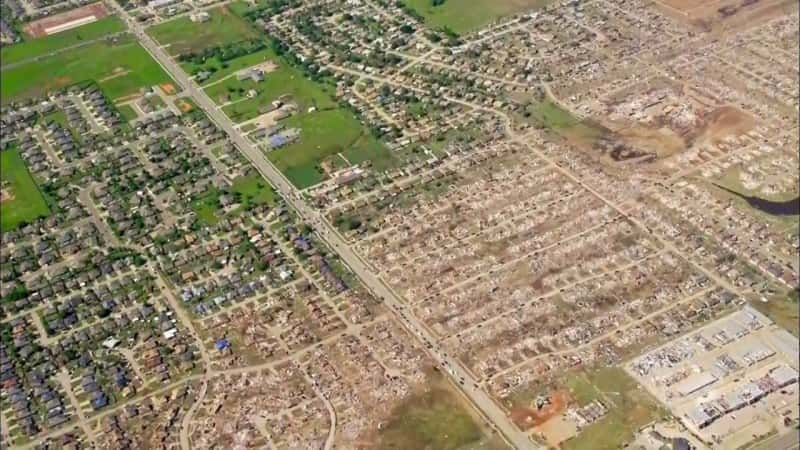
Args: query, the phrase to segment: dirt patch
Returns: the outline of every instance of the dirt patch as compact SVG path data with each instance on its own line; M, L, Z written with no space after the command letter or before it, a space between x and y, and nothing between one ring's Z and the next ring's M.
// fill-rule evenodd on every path
M4 189L0 190L0 203L10 202L10 201L14 200L15 196L13 192L12 192L8 189Z
M220 14L224 16L228 16L230 15L230 11L227 6L228 5L224 5L219 8L219 10Z
M686 147L683 139L670 129L665 127L656 129L648 127L637 126L633 126L618 131L619 136L626 142L630 143L633 147L644 149L654 154L659 158L663 158L684 151Z
M28 23L24 28L25 32L32 37L37 38L49 35L46 30L60 25L94 16L96 21L109 15L109 12L103 3L99 2L93 4L78 8Z
M549 420L534 429L548 444L551 448L558 448L560 444L576 436L579 431L576 424L571 420L567 418L563 413Z
M756 125L756 119L751 115L737 108L730 106L724 106L715 109L708 114L703 132L708 137L713 140L718 140L732 135L734 136L743 134L753 129Z
M656 4L668 14L706 31L723 32L748 28L760 22L784 13L784 9L787 5L796 4L796 0L657 0Z
M175 87L172 83L166 83L159 86L163 92L167 95L175 95L177 91Z
M187 113L193 110L194 108L192 104L188 102L181 100L180 99L177 103L178 108L179 108L182 113Z
M44 91L46 92L50 90L55 90L60 89L66 86L68 86L74 83L73 79L69 77L56 77L44 85Z
M564 412L569 404L570 396L568 392L564 391L555 391L549 398L549 403L538 409L534 408L519 407L515 408L511 411L511 418L516 425L525 430L539 426Z
M113 79L125 76L132 72L129 70L124 69L118 67L113 70L112 74L97 80L98 83L102 83Z

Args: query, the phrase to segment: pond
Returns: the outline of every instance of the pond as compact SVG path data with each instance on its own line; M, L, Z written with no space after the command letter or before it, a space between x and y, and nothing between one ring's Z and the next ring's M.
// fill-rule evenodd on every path
M790 216L800 214L800 196L794 198L786 201L772 201L757 197L747 196L723 187L716 185L720 188L745 200L752 207L768 214L779 216Z

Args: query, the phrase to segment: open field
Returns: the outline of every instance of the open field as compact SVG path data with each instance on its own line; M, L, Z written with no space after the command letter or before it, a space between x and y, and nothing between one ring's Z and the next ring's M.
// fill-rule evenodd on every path
M621 448L632 440L636 431L643 426L667 414L658 404L656 400L621 368L601 368L577 375L568 382L573 395L581 406L596 399L601 401L608 409L608 414L585 429L577 436L563 443L562 448L566 450L609 450Z
M377 167L385 166L391 159L391 155L386 147L367 132L350 112L342 109L334 109L290 117L282 122L287 128L301 128L299 141L285 148L273 151L268 155L270 159L287 177L291 182L300 188L304 188L322 181L325 177L320 167L322 162L341 153L353 164L369 160Z
M135 120L138 116L135 110L130 105L126 104L127 105L122 105L117 107L118 110L123 118L127 121Z
M551 100L547 99L540 101L535 101L528 105L525 112L525 119L530 122L568 138L589 142L602 136L603 131L591 124L586 123L573 115Z
M196 200L192 204L192 208L197 215L199 221L207 225L214 225L220 221L220 204L219 199L220 193L215 190Z
M460 34L470 32L487 25L503 17L523 12L547 5L548 0L447 0L439 6L433 6L432 0L404 0L404 3L424 17L427 25L432 28L442 28L446 27Z
M240 41L258 38L258 33L251 28L250 24L230 12L225 5L221 7L208 11L210 17L208 21L201 23L192 22L189 17L183 17L153 26L147 30L148 34L163 46L168 46L167 51L173 55L201 51L208 48L229 44Z
M207 60L204 64L199 66L188 64L190 67L186 68L192 72L205 71L212 71L212 75L203 81L202 85L207 86L233 74L240 70L262 63L274 58L274 52L270 49L265 49L260 51L226 61L224 63L215 58Z
M3 72L2 96L4 104L11 101L42 95L50 90L60 89L76 83L95 80L106 96L113 100L118 98L136 94L139 88L170 82L170 78L138 43L129 36L117 38L114 42L99 42L83 47L62 52L52 57L18 66Z
M265 50L233 60L223 74L215 74L217 82L207 83L206 93L219 104L230 103L222 109L233 121L240 123L257 117L276 99L286 95L297 107L298 113L282 121L287 128L301 128L300 139L297 143L271 153L270 158L298 188L308 187L321 181L326 177L319 164L340 153L353 165L369 160L378 168L388 167L392 158L386 147L368 133L351 112L338 107L332 97L331 89L328 85L317 83L308 79L298 70L284 62L271 50ZM263 82L258 83L251 80L239 81L235 76L223 77L266 60L278 61L279 67L274 71L267 73ZM250 99L245 95L251 89L258 93ZM315 112L306 112L312 107L317 108Z
M776 295L766 303L758 301L750 303L753 307L766 315L776 323L796 336L800 336L800 302L798 299L797 291L792 291L786 295Z
M298 70L282 61L270 50L264 50L253 54L233 60L230 65L237 67L229 73L269 60L274 61L279 65L277 69L266 74L263 82L257 83L250 80L240 81L234 76L209 86L205 89L207 94L215 101L220 104L229 101L243 100L224 108L225 112L234 122L242 122L256 117L260 108L268 105L282 95L289 95L297 105L300 111L304 111L313 106L323 110L337 106L331 96L331 92L328 86L316 83L308 79ZM254 89L258 93L254 98L245 99L246 92L250 89ZM240 68L239 60L244 60L251 63Z
M38 187L29 172L17 149L9 149L0 152L0 178L2 182L2 201L0 208L1 223L2 231L10 231L27 222L32 222L38 218L48 216L50 211L48 206Z
M431 376L434 381L424 390L415 393L395 408L389 421L379 432L379 449L454 450L479 444L484 437L480 427L469 413L462 402L448 387L439 374Z
M124 31L126 26L119 18L112 16L83 26L56 34L36 39L25 41L14 45L2 47L0 51L0 59L3 65L11 64L37 57L69 47L100 38L107 35Z
M245 208L251 205L274 204L276 197L274 189L258 174L243 176L233 179L233 184L230 189L232 193L241 197L240 200Z

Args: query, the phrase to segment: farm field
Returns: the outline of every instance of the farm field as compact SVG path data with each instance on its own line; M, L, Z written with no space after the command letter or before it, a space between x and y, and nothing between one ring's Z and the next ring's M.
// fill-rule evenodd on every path
M376 169L390 167L394 157L384 145L369 134L349 111L341 109L328 110L293 116L281 122L288 128L301 128L300 140L284 148L270 152L268 157L287 177L293 184L302 189L318 183L325 179L325 175L320 165L324 162L343 156L351 165L370 160Z
M39 218L49 216L50 210L36 183L29 172L17 149L12 149L0 151L0 180L2 180L2 201L0 208L0 222L2 231L6 232L14 229L25 223L29 223Z
M95 81L107 97L113 100L136 94L140 88L170 82L170 78L139 44L129 36L123 36L113 42L97 42L84 47L68 50L42 60L24 64L3 71L2 96L4 103L41 95L47 91L61 88L85 81Z
M118 17L110 16L89 24L53 35L36 39L32 39L9 46L2 47L0 51L0 61L5 65L12 64L51 53L69 47L101 38L107 35L125 31L125 25Z
M201 23L192 22L187 16L156 25L148 29L147 33L162 45L168 46L166 50L172 55L201 51L205 49L251 39L255 39L260 36L247 22L231 12L226 6L206 11L211 15L208 21Z
M431 28L438 29L446 27L459 34L464 34L485 26L503 17L544 6L550 0L445 0L443 4L434 7L432 0L403 0L405 4L424 17L427 25Z

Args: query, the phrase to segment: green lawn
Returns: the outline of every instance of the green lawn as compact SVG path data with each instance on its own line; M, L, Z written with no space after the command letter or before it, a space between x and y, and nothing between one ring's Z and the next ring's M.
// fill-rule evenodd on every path
M17 149L8 149L0 152L0 178L4 195L10 195L14 197L3 201L0 207L0 220L2 231L10 231L25 223L30 223L41 217L46 217L51 213L43 196L28 170Z
M388 422L384 423L379 433L379 444L376 448L404 450L410 449L419 450L455 450L480 443L485 438L480 427L451 390L435 384L430 390L413 394L394 409Z
M116 107L117 108L123 119L129 122L136 119L138 116L136 112L131 105L127 104Z
M192 204L192 208L197 215L199 221L207 225L214 225L218 223L220 219L221 206L219 200L220 194L217 190L213 190L212 192L196 200Z
M431 28L437 29L447 27L460 34L477 30L503 17L542 7L547 4L550 0L445 0L440 6L433 6L433 0L401 0L408 6L425 18L426 24Z
M108 98L115 99L137 93L140 88L170 82L170 78L140 45L128 35L120 38L114 43L99 42L83 47L66 51L40 61L28 63L3 71L2 96L4 102L39 96L50 90L59 89L73 84L92 80L96 82Z
M110 34L125 31L125 24L118 18L114 16L109 16L98 21L53 35L27 41L4 47L0 51L0 61L5 65L15 63L46 54L71 46L97 39Z
M274 204L276 197L275 191L258 173L253 175L241 176L233 180L233 184L231 188L231 192L239 194L245 207L249 205Z
M538 101L534 101L526 107L524 120L570 138L586 141L591 141L602 137L605 131L594 124L583 121L576 117L570 112L549 99Z
M579 435L563 443L560 447L565 450L613 450L621 448L632 440L636 431L643 426L655 420L666 416L667 414L653 397L648 394L638 383L620 368L612 367L604 367L590 371L578 373L568 378L567 385L578 403L582 406L596 399L600 400L608 408L608 412L604 417L581 431Z
M381 169L391 165L392 157L388 149L365 130L351 112L341 109L330 110L293 116L281 122L288 128L301 128L299 141L285 148L273 151L268 154L269 159L286 175L289 180L299 188L305 188L324 180L325 176L318 168L321 162L340 153L348 159L350 163L355 164L370 160L376 169Z
M162 45L168 45L167 51L173 55L200 51L208 48L225 45L245 40L254 39L259 36L249 23L231 12L226 6L207 11L210 15L209 21L201 23L192 22L187 16L156 25L148 29L147 33Z

